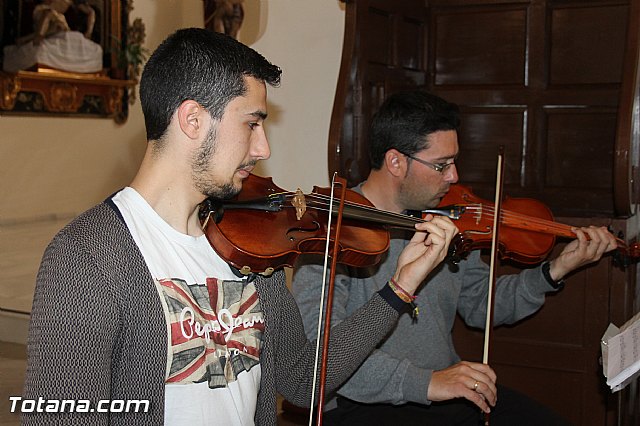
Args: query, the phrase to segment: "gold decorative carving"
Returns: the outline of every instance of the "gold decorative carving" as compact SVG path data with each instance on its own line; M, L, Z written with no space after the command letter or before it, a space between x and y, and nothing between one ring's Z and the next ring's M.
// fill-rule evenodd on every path
M123 112L123 99L125 90L129 87L134 87L136 83L134 80L126 80L112 79L103 75L91 75L63 72L53 70L45 71L41 69L37 71L20 71L14 74L0 72L0 100L0 114L7 113L26 114L22 111L14 111L19 92L35 92L42 96L44 103L44 108L38 111L58 114L62 113L74 114L78 113L87 95L100 98L104 106L103 116L112 118L118 123L122 123L126 120L126 116Z
M20 83L19 79L12 77L8 75L0 75L0 82L2 91L0 101L0 108L5 109L11 109L14 107L18 92L20 91Z
M120 111L122 102L122 98L124 93L124 88L120 87L111 87L107 102L106 103L107 113L110 115Z
M77 111L83 99L78 100L78 87L68 83L54 83L50 89L50 95L48 99L48 110L56 112L73 112Z
M138 17L134 26L129 24L129 14L133 8L133 0L105 1L102 13L102 33L94 40L102 45L104 51L110 53L103 65L103 70L96 73L78 73L62 71L37 64L33 67L16 73L0 72L0 115L42 115L100 117L111 118L118 124L126 122L128 111L128 103L133 103L135 96L136 76L126 74L130 64L123 64L117 56L118 50L114 44L115 39L121 44L120 48L137 46L143 54L144 26ZM14 22L6 22L18 37L34 30L32 24L18 20ZM27 2L15 2L8 6L16 16L20 16ZM0 48L16 41L3 39Z

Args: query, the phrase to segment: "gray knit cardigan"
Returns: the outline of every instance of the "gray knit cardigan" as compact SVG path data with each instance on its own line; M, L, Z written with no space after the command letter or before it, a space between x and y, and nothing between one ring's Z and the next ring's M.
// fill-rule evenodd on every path
M23 425L163 425L167 333L165 320L156 288L141 254L113 202L107 201L80 215L56 235L45 251L37 278L28 341L28 364L23 398L33 400L44 399L39 408L47 408L47 401L77 399L90 401L93 409L100 400L150 400L150 409L145 413L59 413L37 412L23 414ZM255 416L256 425L276 425L276 392L280 393L292 403L303 406L309 404L312 384L315 344L307 340L297 305L286 287L283 273L279 272L270 278L257 277L256 286L265 318L264 340L260 358L262 375ZM326 387L328 392L344 382L396 323L399 313L377 292L369 303L347 320L332 328Z

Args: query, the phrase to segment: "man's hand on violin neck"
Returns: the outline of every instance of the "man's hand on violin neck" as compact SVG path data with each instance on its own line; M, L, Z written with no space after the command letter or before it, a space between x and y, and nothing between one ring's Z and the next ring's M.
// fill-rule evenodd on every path
M485 412L490 412L490 407L495 405L497 400L496 375L494 371L488 365L480 363L462 361L443 370L433 371L427 394L427 399L431 401L441 401L450 400L456 398L464 398L472 402Z
M604 227L588 226L590 227L574 228L573 230L576 234L576 239L567 245L558 257L551 262L549 271L552 278L557 281L561 279L574 270L584 265L597 261L607 252L617 248L617 243L615 237Z
M447 255L449 245L454 236L458 233L458 229L449 218L442 216L434 217L428 214L424 222L417 223L415 234L399 256L396 272L393 277L401 287L409 293L413 294L426 277Z

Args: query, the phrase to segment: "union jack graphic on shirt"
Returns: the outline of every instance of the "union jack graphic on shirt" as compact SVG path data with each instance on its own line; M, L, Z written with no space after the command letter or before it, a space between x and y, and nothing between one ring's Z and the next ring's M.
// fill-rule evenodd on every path
M208 277L205 284L188 285L185 281L178 279L163 279L158 281L158 288L166 303L165 314L169 327L169 351L170 367L166 382L179 384L207 382L210 388L226 387L229 382L233 382L242 371L249 371L253 366L258 365L264 327L264 321L257 294L254 284L244 281L226 281Z

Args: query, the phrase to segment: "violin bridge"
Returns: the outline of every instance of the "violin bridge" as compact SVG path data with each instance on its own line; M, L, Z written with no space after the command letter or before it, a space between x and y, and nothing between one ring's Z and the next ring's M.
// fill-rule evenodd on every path
M206 219L202 222L201 229L204 230L205 230L209 221L211 217L211 212L209 212L206 217Z
M306 212L306 200L304 194L299 187L292 199L291 203L295 207L296 211L296 216L297 220L300 220Z

